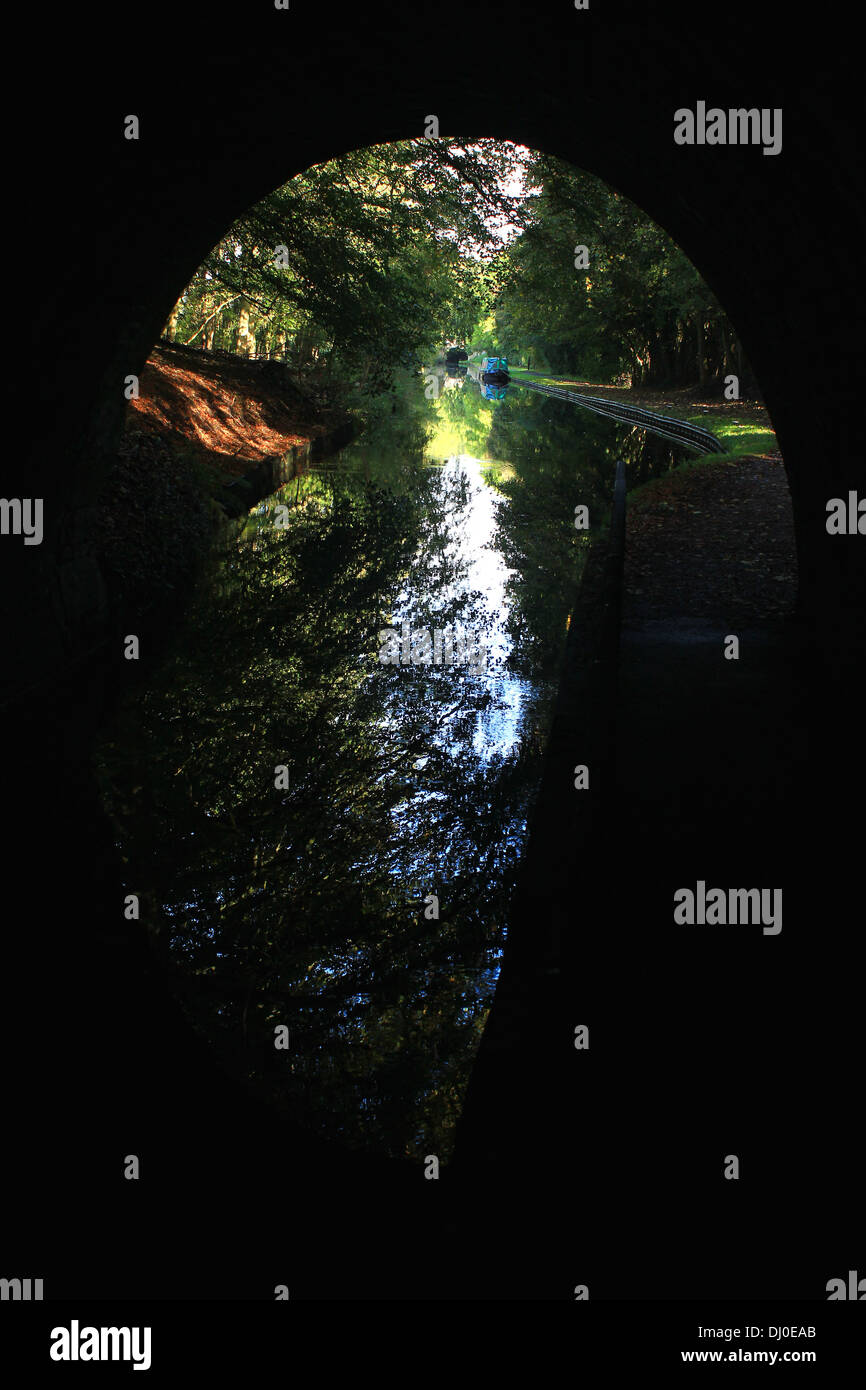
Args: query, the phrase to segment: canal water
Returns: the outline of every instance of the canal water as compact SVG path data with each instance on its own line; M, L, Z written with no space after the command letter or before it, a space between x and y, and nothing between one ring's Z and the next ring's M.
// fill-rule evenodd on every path
M124 710L99 752L106 800L129 868L129 882L161 921L160 944L189 1023L213 1044L227 1070L316 1132L348 1145L397 1156L448 1158L469 1074L496 984L511 894L536 790L564 644L588 546L609 522L616 459L627 458L630 487L682 460L675 445L518 387L492 400L469 375L407 378L395 394L375 403L366 429L354 444L291 483L253 511L198 594L157 679ZM588 507L589 531L574 527L577 506Z

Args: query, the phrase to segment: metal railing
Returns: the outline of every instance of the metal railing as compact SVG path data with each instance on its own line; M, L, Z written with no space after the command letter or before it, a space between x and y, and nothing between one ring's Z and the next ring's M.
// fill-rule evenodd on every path
M623 403L612 402L605 399L587 396L558 387L512 378L513 383L541 393L570 401L598 414L626 423L650 429L655 433L683 444L701 453L718 453L725 452L723 445L711 432L691 423Z

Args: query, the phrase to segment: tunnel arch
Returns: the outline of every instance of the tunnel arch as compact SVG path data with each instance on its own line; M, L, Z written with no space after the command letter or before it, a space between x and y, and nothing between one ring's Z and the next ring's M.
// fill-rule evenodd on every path
M99 577L87 560L88 506L116 424L118 383L145 360L178 291L230 219L283 179L329 156L344 138L362 146L421 132L427 111L448 112L447 130L487 129L563 158L619 187L675 238L736 322L772 414L792 484L806 625L798 677L826 688L825 704L808 718L817 734L800 797L780 835L801 823L806 905L816 933L787 938L789 995L827 998L827 1028L812 1031L829 1084L820 1117L834 1142L805 1155L823 1182L820 1250L838 1251L857 1153L833 1119L846 1113L843 1057L854 1054L850 929L860 850L856 817L844 820L861 768L859 687L845 685L847 652L861 657L864 588L861 540L825 536L824 501L866 484L859 438L865 346L858 320L864 231L859 82L836 19L823 13L804 22L782 1L731 0L724 8L592 5L578 17L568 1L531 16L525 6L461 4L471 35L425 7L330 12L299 0L274 24L273 8L213 4L187 13L154 0L143 15L103 25L94 44L77 11L34 17L31 43L18 53L32 69L32 96L9 144L9 185L21 191L14 260L34 290L20 329L32 423L6 461L6 494L45 497L46 531L42 548L3 547L6 667L14 683L40 682L45 701L16 700L5 766L15 808L8 888L20 912L8 912L7 971L19 983L6 1022L24 1061L10 1076L12 1103L29 1117L14 1148L13 1176L41 1172L73 1205L94 1213L93 1244L118 1287L165 1296L165 1239L189 1227L190 1199L177 1175L193 1171L201 1188L195 1211L224 1211L227 1186L268 1195L267 1220L285 1206L287 1164L296 1158L284 1135L262 1130L250 1162L247 1108L210 1084L210 1072L166 1014L145 962L107 946L90 950L100 928L117 935L120 878L89 831L87 740L101 712L100 677L88 664L99 617ZM701 97L723 104L785 106L785 152L773 161L757 152L674 150L671 112ZM117 1115L153 1141L149 1207L135 1246L101 1240L101 1212L118 1232L128 1225L128 1202L106 1198L104 1157L118 1146ZM815 1268L836 1273L835 1257L815 1264L802 1230L789 1243L790 1208L804 1199L802 1163L783 1174L769 1217L779 1252L800 1274L751 1285L760 1297L815 1297ZM428 1183L396 1188L390 1170L363 1203L385 1223L381 1251L404 1298L409 1263L393 1232L432 1232ZM313 1263L373 1248L371 1220L338 1246L305 1229L300 1209L291 1243ZM521 1235L511 1174L498 1203L484 1187L475 1209L506 1212L500 1255ZM91 1121L82 1127L82 1087L55 1085L49 1106L33 1106L33 1087L57 1082L57 1038L64 1040L63 1075L87 1078ZM574 1245L559 1262L539 1245L549 1298L574 1285ZM335 1192L357 1190L359 1169L331 1169L314 1212L333 1210ZM711 1250L711 1286L730 1297L722 1275L731 1212L727 1204ZM145 139L134 149L117 137L123 112L141 110ZM235 1283L205 1270L202 1257L197 1297L225 1298ZM33 1212L25 1202L9 1239L30 1257ZM81 1252L72 1248L53 1266L71 1288L81 1285ZM643 1246L667 1249L670 1207L663 1204ZM49 1172L59 1126L82 1137ZM545 1180L533 1192L573 1192L574 1148L566 1148L568 1187ZM547 1235L559 1213L533 1204L533 1221ZM194 55L191 81L178 90L178 55ZM53 1026L35 1029L31 982L38 983L40 1007ZM226 1162L202 1163L202 1144L225 1144ZM446 1224L450 1281L460 1223ZM216 1260L201 1219L190 1241ZM509 44L486 42L507 21L516 25ZM623 1263L617 1246L605 1266L612 1277ZM252 1268L245 1234L236 1267ZM443 1283L431 1274L426 1297L441 1297ZM279 1175L261 1161L266 1151L278 1155ZM143 1280L149 1258L161 1282ZM615 1131L630 1142L628 1115ZM250 1280L240 1296L261 1298ZM828 736L841 735L834 762Z
M530 28L479 71L472 45L454 50L404 12L374 32L362 15L324 35L311 13L294 15L291 44L275 37L268 19L253 23L248 46L236 54L214 51L209 68L223 86L174 102L159 101L167 62L152 42L141 47L137 90L147 139L127 143L106 123L107 100L131 104L127 77L77 92L77 139L93 156L95 193L64 230L64 255L53 297L35 326L54 340L50 413L26 460L12 462L23 478L36 467L44 481L46 524L40 577L14 556L15 580L56 630L58 606L64 616L56 642L70 652L79 643L75 628L96 626L100 577L67 537L82 532L120 428L124 402L118 383L141 368L185 283L228 226L268 192L341 151L422 136L427 114L438 110L442 134L476 131L548 152L619 190L663 228L690 259L735 324L777 431L791 489L800 576L800 610L814 641L843 653L862 617L865 573L857 538L826 536L825 501L855 488L863 470L853 450L863 347L844 310L847 279L857 277L863 224L854 135L838 102L831 108L816 72L815 35L785 55L786 146L777 158L765 158L759 149L702 150L674 145L672 113L692 100L697 70L702 88L728 104L783 105L779 79L764 63L774 26L744 50L731 25L719 30L678 32L673 20L605 16L603 28L590 15L582 32L565 12L542 30ZM45 669L56 661L29 641L29 626L20 624L16 637L24 662ZM317 101L322 72L340 72L340 103ZM52 255L51 218L32 230L35 256ZM837 214L826 255L814 254L827 241L822 200L829 191ZM299 42L315 45L319 64L313 72L293 60ZM57 171L56 195L69 186L71 206L74 171ZM803 410L803 377L821 408ZM527 65L535 64L545 83L526 82ZM240 74L254 62L256 82L244 85ZM237 79L238 89L228 103L222 93Z
M711 276L719 269L710 265L709 274L704 263L703 245L698 238L690 248L679 243L665 219L670 207L662 203L659 216L642 205L627 186L613 184L603 171L601 163L594 169L588 161L576 164L573 157L561 154L558 149L529 146L530 153L549 154L581 172L589 173L636 206L640 212L649 217L686 255L726 312L727 306ZM173 307L204 259L229 232L232 226L260 202L296 177L305 173L313 165L307 165L273 181L273 174L268 177L267 186L254 197L235 208L215 238L205 243L199 238L198 245L204 247L195 264L194 270L179 283L164 291L159 301L162 324L166 322ZM341 143L316 163L325 163L360 150L375 148L386 150L393 144L418 138L416 131L407 130L388 141L361 145L354 141ZM498 132L488 134L486 130L473 130L470 135L465 132L445 135L449 139L471 144L475 140L486 139L514 145L519 142L510 135ZM761 343L742 333L738 319L727 313L749 362L753 363L753 351L760 353ZM141 344L137 345L139 372L157 339L148 344L145 356L141 360ZM768 412L773 423L773 407L770 400L766 400ZM761 384L758 372L754 374Z
M590 168L588 164L576 164L574 160L558 153L555 149L527 146L531 154L549 155L569 165L579 173L586 172L597 178L609 188L635 205L639 212L650 218L685 254L727 313L726 304L709 278L701 261L701 248L698 242L692 250L678 243L674 234L661 218L640 204L627 188L613 185L603 171ZM308 165L287 175L266 188L234 213L215 239L208 244L196 263L196 270L206 257L229 232L233 224L266 198L313 166ZM417 132L407 131L387 141L374 145L343 144L319 162L326 163L352 153L375 148L386 150L394 144L418 138ZM443 136L450 140L458 140L465 145L483 139L514 145L519 143L512 137L498 133L490 134L483 130ZM166 322L172 308L191 279L190 274L171 297L162 300L163 305L168 304L162 321ZM751 363L751 352L733 315L728 315L747 356Z

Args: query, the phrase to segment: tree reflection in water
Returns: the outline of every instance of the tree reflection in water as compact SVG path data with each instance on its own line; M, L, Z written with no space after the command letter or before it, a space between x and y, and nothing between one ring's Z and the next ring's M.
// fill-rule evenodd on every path
M259 506L225 554L215 579L197 595L172 651L150 688L124 709L98 756L107 801L129 864L129 884L161 919L163 957L189 1019L216 1046L226 1066L321 1134L386 1154L448 1157L466 1083L495 986L508 906L545 739L550 702L587 538L573 528L574 504L585 501L598 525L606 524L616 452L627 432L558 401L525 393L489 405L467 384L429 403L414 394L332 463ZM487 667L380 664L377 633L405 622L414 630L458 627L485 633L490 647ZM452 438L444 467L426 462L443 428ZM289 1050L275 1049L275 1027L289 1027Z

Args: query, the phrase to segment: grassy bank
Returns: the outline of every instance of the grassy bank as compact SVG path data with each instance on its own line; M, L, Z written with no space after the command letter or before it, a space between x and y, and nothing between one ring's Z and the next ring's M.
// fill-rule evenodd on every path
M659 389L618 387L551 375L535 375L520 368L512 368L511 373L515 380L560 386L580 393L636 406L674 417L710 430L722 443L728 457L776 457L779 452L776 438L766 407L758 400L727 401L698 388ZM697 459L682 466L687 469L700 464L705 460Z

